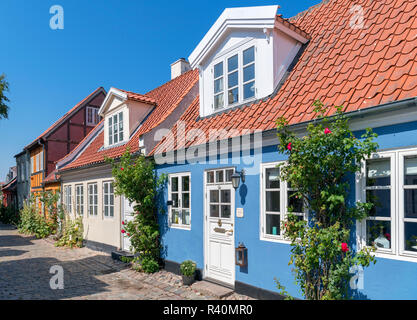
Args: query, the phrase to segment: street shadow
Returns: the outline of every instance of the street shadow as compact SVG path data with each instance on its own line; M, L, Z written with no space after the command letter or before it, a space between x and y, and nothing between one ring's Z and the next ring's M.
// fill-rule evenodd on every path
M0 249L0 257L21 256L19 255L21 255L29 251L22 250L6 249Z
M53 300L74 298L96 294L109 291L109 284L99 279L98 277L116 273L125 267L119 266L115 267L108 265L110 257L106 256L94 256L78 260L70 261L63 261L53 258L40 258L24 259L0 262L0 300L4 299L11 300L23 299L32 300ZM50 285L51 277L55 280L58 276L57 271L50 273L51 267L58 266L62 267L64 283L64 289L59 289L53 290ZM117 289L125 290L124 287L129 288L126 282L109 278L105 281L112 280L112 290Z
M36 240L36 237L28 237L20 235L8 235L4 236L0 236L0 247L7 247L20 246L24 246L33 245L32 240Z
M0 222L0 230L16 230L17 228L15 226L11 225L4 224Z

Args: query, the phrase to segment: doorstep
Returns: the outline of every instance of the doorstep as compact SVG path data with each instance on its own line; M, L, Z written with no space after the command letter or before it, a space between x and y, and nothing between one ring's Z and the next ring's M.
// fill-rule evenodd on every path
M230 288L217 284L208 281L202 280L203 281L198 281L191 285L192 289L199 292L204 295L212 296L215 298L220 299L228 296L234 293L234 290Z
M131 253L124 251L113 251L111 252L111 256L114 260L118 260L121 261L121 257L134 258L134 255Z

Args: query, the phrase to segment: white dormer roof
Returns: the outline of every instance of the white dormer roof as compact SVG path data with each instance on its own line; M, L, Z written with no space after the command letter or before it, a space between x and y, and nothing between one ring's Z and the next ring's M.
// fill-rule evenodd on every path
M272 5L270 6L243 7L237 8L226 8L223 12L191 54L188 59L193 69L200 64L206 54L222 36L228 32L231 28L258 29L262 28L269 29L273 29L277 12L279 5Z
M113 87L108 91L108 92L99 110L98 114L103 117L104 117L104 114L108 105L109 100L114 96L115 96L124 102L125 101L128 99L127 93Z

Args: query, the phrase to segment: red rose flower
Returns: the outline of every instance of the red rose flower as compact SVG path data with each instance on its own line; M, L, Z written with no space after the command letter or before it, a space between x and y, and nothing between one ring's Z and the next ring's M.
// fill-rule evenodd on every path
M292 143L291 142L287 145L287 149L291 151L292 149Z
M124 169L122 166L121 168L122 172Z
M126 231L124 230L120 231L124 234Z
M385 236L390 242L391 239L391 235L388 233L386 233Z
M349 251L349 247L348 247L347 243L343 243L342 242L341 247L342 252L347 253L345 252Z
M324 132L326 134L330 134L333 132L328 128L326 128Z
M122 221L122 225L126 224L124 223L126 222Z
M127 236L130 236L130 233L127 233Z

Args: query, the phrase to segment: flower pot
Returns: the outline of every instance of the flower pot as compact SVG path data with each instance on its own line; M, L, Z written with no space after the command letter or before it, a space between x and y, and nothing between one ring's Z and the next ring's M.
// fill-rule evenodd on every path
M195 279L195 275L189 276L182 275L183 284L187 286L189 286L193 284Z

